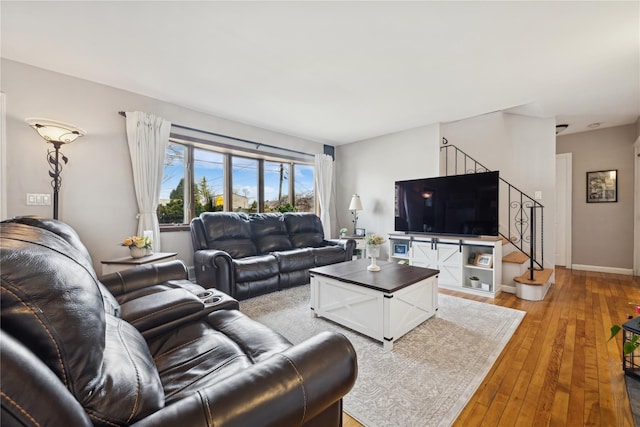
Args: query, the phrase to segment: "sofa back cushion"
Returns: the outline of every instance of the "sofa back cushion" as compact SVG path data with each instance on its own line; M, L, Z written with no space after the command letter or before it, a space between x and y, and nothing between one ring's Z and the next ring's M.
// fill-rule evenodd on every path
M200 223L209 249L217 249L227 252L233 258L239 258L256 255L258 253L252 238L251 226L249 218L245 213L227 212L206 212L199 215ZM192 226L197 226L197 222L193 221Z
M284 216L290 238L294 248L311 247L319 247L323 245L324 237L323 227L320 219L317 215L308 213L285 213Z
M99 283L93 270L80 250L65 239L46 228L7 221L0 226L0 262L2 266L0 322L3 330L17 339L48 366L85 409L96 425L126 425L161 408L164 404L164 394L157 370L142 336L131 325L105 312Z
M5 224L13 223L14 224L21 224L33 227L33 230L42 229L50 232L61 238L77 251L75 261L86 270L88 274L92 274L94 279L97 283L104 302L104 308L107 313L114 315L119 316L120 310L119 304L113 295L98 281L92 266L92 260L88 251L75 230L67 224L56 220L34 216L23 216L10 219L3 222Z
M276 251L282 251L289 250L293 248L284 219L283 215L279 213L264 213L260 214L253 214L250 216L251 228L255 245L259 254L265 254Z

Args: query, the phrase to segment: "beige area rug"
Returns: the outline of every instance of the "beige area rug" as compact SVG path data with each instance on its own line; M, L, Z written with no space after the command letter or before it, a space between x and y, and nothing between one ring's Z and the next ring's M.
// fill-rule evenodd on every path
M381 343L322 318L312 317L309 306L309 286L303 286L254 298L240 303L242 312L279 332L295 344L321 331L328 330L340 332L347 336L354 346L358 357L358 376L355 386L344 399L344 411L366 426L447 426L452 424L476 390L523 319L525 312L440 294L438 314L395 342L392 353L384 351Z

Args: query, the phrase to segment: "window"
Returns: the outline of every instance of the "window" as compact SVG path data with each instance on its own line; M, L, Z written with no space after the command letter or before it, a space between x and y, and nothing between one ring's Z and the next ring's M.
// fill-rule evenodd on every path
M184 224L184 192L185 164L185 146L174 143L169 143L167 148L164 165L164 170L157 213L160 224Z
M224 155L209 150L194 148L193 151L193 197L194 195L193 204L196 216L205 211L224 211Z
M288 211L293 207L300 212L315 212L314 171L313 165L286 158L279 158L275 155L249 152L245 156L243 150L191 142L172 138L168 146L165 160L163 180L157 213L161 225L177 225L188 224L193 217L208 211L267 212Z
M294 206L301 212L315 212L314 170L314 166L299 164L294 166L295 176L295 193Z
M258 212L258 160L232 156L232 199L231 211L253 213Z
M280 162L264 161L264 212L278 211L278 207L290 203L289 198L289 174L290 166L288 163Z

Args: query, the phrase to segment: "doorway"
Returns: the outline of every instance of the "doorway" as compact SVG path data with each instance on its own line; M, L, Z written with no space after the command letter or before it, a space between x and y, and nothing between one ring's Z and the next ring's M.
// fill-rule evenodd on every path
M571 259L572 237L571 233L572 199L572 153L556 154L556 222L555 226L556 236L556 265L571 268L572 263Z

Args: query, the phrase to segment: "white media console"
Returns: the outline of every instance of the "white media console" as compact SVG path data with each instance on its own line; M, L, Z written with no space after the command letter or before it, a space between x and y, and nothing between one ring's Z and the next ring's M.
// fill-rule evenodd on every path
M389 261L403 262L413 266L422 267L440 270L438 286L444 288L484 296L492 297L500 293L502 280L502 239L490 236L474 238L466 237L437 236L418 234L389 233ZM470 278L477 277L480 282L473 285Z

